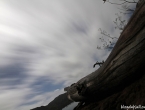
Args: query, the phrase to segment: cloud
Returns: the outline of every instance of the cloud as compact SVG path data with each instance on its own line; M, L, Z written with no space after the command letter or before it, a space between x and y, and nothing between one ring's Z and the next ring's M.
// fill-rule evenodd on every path
M46 0L42 1L38 0L29 0L21 1L17 0L13 1L7 0L0 0L0 11L1 9L0 18L0 75L0 101L0 109L5 110L27 110L38 106L47 105L51 101L57 96L63 92L63 88L67 86L92 72L98 68L93 68L93 64L97 61L101 61L106 59L110 52L103 50L97 50L97 45L103 44L97 39L101 36L98 30L99 28L103 28L115 36L119 35L112 26L112 22L115 18L115 13L118 12L115 5L107 4L103 4L101 0L100 1L94 0L89 1L87 0L60 0L62 1L56 0Z
M26 94L30 92L29 88L24 88L22 89L8 89L11 91L5 90L1 90L1 95L0 96L1 100L2 100L0 104L1 108L1 109L5 110L9 110L12 109L12 110L16 108L14 107L16 107L24 101L23 98L27 95L29 94Z

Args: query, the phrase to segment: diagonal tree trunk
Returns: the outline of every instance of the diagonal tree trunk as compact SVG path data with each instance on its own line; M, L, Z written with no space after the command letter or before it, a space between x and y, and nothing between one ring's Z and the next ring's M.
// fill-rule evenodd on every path
M129 87L137 81L143 78L145 74L145 23L145 0L140 0L134 13L127 25L123 31L114 48L109 56L103 65L96 71L83 78L77 82L77 83L72 86L69 87L67 91L69 97L75 101L83 101L87 103L81 107L80 107L76 109L87 110L85 107L92 103L97 102L104 100L109 97L124 90L125 88ZM82 93L75 87L81 84L82 84L86 85L85 94L79 94L77 93ZM96 105L92 105L89 109L93 109L91 107L95 106ZM144 98L144 103L145 101L145 96ZM144 96L145 92L143 95Z

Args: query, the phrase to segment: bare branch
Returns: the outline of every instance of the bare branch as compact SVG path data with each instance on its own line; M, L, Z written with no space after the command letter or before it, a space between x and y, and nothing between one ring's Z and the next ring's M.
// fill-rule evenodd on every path
M111 37L110 34L109 34L104 30L103 30L100 28L97 30L100 31L102 35L103 35L112 39L117 38L115 39L119 39L116 37Z
M116 26L115 29L119 28L117 29L122 30L123 30L126 25L126 20L122 20L121 16L117 13L118 14L114 14L118 16L117 17L114 22Z
M113 37L104 30L103 31L100 27L99 30L100 32L103 36L100 38L99 38L103 44L101 45L103 46L97 46L97 49L106 49L110 50L109 49L111 50L114 46L118 38L117 37ZM131 3L137 3L137 0L131 0L133 1L129 0L120 0L120 3L111 2L108 0L103 0L105 4L105 2L107 2L111 4L119 5L123 8L117 8L121 10L121 12L119 13L124 14L132 14L134 11L134 9L130 8L128 4ZM117 15L117 19L116 17L115 21L113 21L115 25L115 29L118 29L122 32L127 23L126 20L122 20L121 14L120 16L118 13L114 15ZM106 38L109 38L108 41ZM103 38L104 36L105 38Z

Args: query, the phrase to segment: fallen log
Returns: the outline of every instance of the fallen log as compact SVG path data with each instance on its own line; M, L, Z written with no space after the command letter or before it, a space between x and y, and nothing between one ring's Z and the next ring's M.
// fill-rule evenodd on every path
M98 101L102 100L105 98L109 96L122 90L138 79L142 77L145 73L140 71L144 70L145 62L145 2L144 0L140 0L134 13L126 26L120 36L114 48L109 56L105 62L99 69L83 78L74 84L70 86L65 88L65 91L67 91L68 97L71 100L80 102L85 101L83 102Z

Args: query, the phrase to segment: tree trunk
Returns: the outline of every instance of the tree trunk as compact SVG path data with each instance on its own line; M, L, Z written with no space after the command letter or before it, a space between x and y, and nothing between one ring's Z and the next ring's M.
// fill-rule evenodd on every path
M135 81L133 80L144 74L145 73L139 72L137 72L141 70L140 69L144 68L145 64L145 4L144 6L145 1L143 1L143 5L141 6L137 9L136 10L125 28L117 42L114 48L106 61L100 69L101 70L95 72L99 72L99 74L97 77L98 80L94 82L99 85L98 86L94 85L91 87L95 86L97 91L99 92L105 91L109 89L123 84L123 83L127 84L130 83L130 80Z
M144 80L145 78L145 0L140 0L140 2L137 7L133 15L129 21L127 25L123 31L114 48L109 56L105 62L98 70L87 76L83 78L79 81L76 83L80 83L83 79L89 78L88 83L92 84L87 88L87 95L85 95L89 98L88 103L77 109L84 110L95 109L99 109L106 105L101 105L101 103L103 104L104 102L108 103L108 107L114 104L116 102L107 102L110 100L114 98L114 100L113 101L117 100L119 101L118 97L122 95L122 94L126 94L126 99L120 101L123 101L122 104L129 104L128 107L130 104L129 100L128 102L126 101L131 99L127 98L127 96L133 92L136 95L134 91L135 89L134 87L138 88L138 86L142 87L138 90L143 91L144 89L143 84L145 85L145 84L141 82L145 82ZM143 100L136 99L136 101L141 104L145 104L145 93L140 93L142 94L139 98L143 97ZM113 106L116 110L118 105L114 106ZM99 108L97 108L97 105L93 105L94 104L98 104ZM128 90L133 90L132 92L130 91ZM138 103L133 103L136 104ZM89 107L91 108L86 108ZM106 109L108 108L103 108Z

